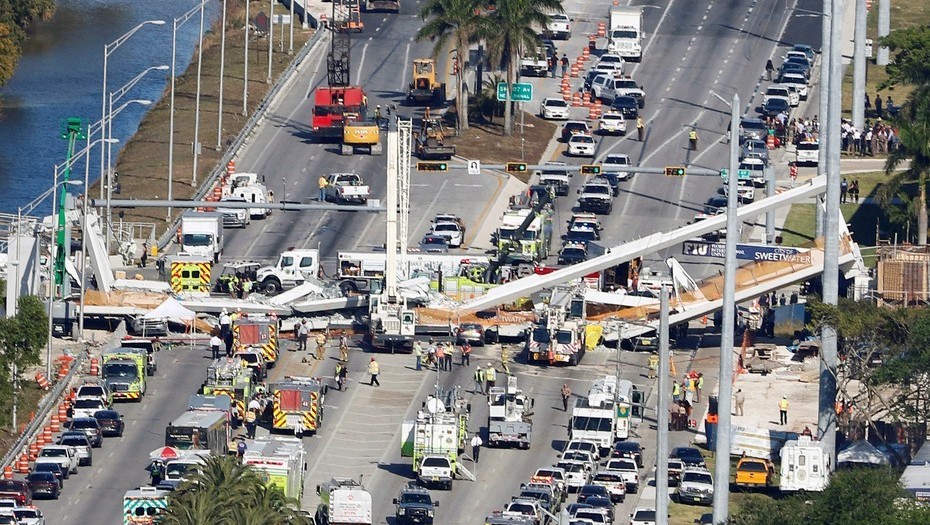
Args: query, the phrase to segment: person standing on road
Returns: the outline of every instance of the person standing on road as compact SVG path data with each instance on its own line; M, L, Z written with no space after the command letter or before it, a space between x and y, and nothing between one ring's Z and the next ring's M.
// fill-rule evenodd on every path
M316 359L321 360L324 358L325 349L326 341L326 336L324 332L320 332L316 337L317 350L316 351Z
M479 459L480 449L483 442L478 433L476 432L470 442L472 449L472 455L475 463L477 464Z
M329 184L327 178L322 174L318 180L319 192L319 201L324 203L325 199L325 191Z
M348 375L347 367L347 363L348 362L344 361L339 364L337 375L337 382L339 389L339 391L343 391L347 386L347 373Z
M563 77L567 75L568 74L569 66L569 61L566 54L564 52L560 62Z
M340 351L340 357L341 361L348 361L348 339L345 333L343 332L340 337L339 345Z
M419 341L415 341L413 347L413 354L416 360L415 370L420 371L422 370L422 361L423 351L421 345Z
M768 59L766 63L765 68L766 76L768 81L771 81L773 77L773 73L775 69L774 65L771 59Z
M465 340L461 346L461 352L462 354L460 366L467 367L465 366L470 366L470 354L472 350L471 345Z
M505 374L510 375L509 366L508 367L509 359L509 352L505 346L501 345L501 360L503 369Z
M223 343L219 336L214 333L210 340L210 345L212 353L212 359L218 359L220 355L220 347Z
M673 401L677 403L680 399L680 392L681 388L678 382L677 381L673 381L672 392Z
M877 92L874 101L875 111L876 109L876 115L879 119L883 118L882 107L882 100L879 94Z
M657 375L658 365L659 361L659 357L657 353L653 353L649 355L648 368L648 379L655 379Z
M341 360L336 366L334 373L334 380L336 381L337 385L339 391L342 391L342 381L341 376L343 365Z
M644 142L645 138L645 125L642 117L638 115L636 124L638 139L639 142Z
M737 416L743 416L743 406L745 399L745 397L741 389L738 389L735 394L734 398L735 404L735 411Z
M696 402L699 403L701 402L701 396L702 390L704 386L704 382L703 373L698 373L698 376L696 380Z
M495 370L489 362L486 369L485 374L486 392L490 392L488 391L495 386L496 380L496 368Z
M786 396L782 396L782 397L779 403L780 425L784 425L787 424L787 417L789 405L788 401Z
M479 364L476 368L474 375L475 388L474 393L479 394L477 393L485 394L484 381L485 383L485 375L484 371Z
M219 318L220 332L220 337L225 339L230 332L231 323L231 319L228 313L227 309L224 308Z
M441 342L436 345L436 354L435 352L437 370L445 371L445 365L446 365L444 344Z
M568 383L563 383L560 393L561 395L563 406L563 412L567 412L568 404L569 399L571 395L571 391L567 384Z
M372 357L368 367L368 371L371 376L369 386L381 386L378 380L378 376L380 373L380 366L376 361L375 357Z
M692 127L689 133L689 149L692 151L697 151L698 145L697 147L698 139L697 133L695 127Z
M258 408L257 404L257 400L251 401L244 417L244 421L246 429L246 434L249 439L254 439L256 431L256 423L257 415L256 413ZM253 410L252 403L256 403L256 406Z
M450 342L445 345L445 369L451 372L453 368L454 349L454 345Z
M297 343L298 341L297 351L307 351L307 340L309 333L308 326L307 328L306 320L301 320L301 321L297 328Z

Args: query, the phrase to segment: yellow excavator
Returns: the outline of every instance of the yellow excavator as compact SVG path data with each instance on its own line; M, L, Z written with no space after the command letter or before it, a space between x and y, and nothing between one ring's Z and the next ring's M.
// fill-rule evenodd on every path
M382 155L382 147L380 139L380 131L378 122L362 118L358 113L347 113L345 116L341 149L341 155L352 156L357 148L367 148L371 155Z
M446 100L446 87L444 83L437 82L436 77L436 65L434 60L430 58L418 58L413 60L413 80L409 85L406 98L409 105L418 104L425 104L439 106L445 105Z

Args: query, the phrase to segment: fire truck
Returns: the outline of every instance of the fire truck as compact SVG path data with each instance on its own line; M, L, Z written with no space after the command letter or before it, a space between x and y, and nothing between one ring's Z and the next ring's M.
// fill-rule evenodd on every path
M235 320L232 326L233 336L233 349L236 353L253 349L260 349L269 369L276 364L279 353L278 331L279 324L276 316L251 315L247 317L241 316Z
M270 384L269 391L273 398L273 429L295 431L299 423L305 433L313 433L317 431L323 419L323 404L327 388L323 383L321 379L305 377L286 377L283 381Z
M222 357L213 362L207 369L207 377L201 389L202 394L209 396L227 395L233 402L234 408L233 412L236 419L241 420L245 413L245 408L253 393L252 372L241 359Z

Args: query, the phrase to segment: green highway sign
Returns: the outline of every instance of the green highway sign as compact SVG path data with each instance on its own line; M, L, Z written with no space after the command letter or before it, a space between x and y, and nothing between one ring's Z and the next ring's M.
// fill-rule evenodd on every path
M524 102L528 102L532 100L533 96L533 86L529 83L513 83L511 87L510 99L513 101ZM497 101L505 101L507 98L507 85L504 81L497 84Z
M751 174L749 170L737 170L738 180L747 180L751 179ZM720 169L720 174L722 179L727 180L728 178L728 169Z

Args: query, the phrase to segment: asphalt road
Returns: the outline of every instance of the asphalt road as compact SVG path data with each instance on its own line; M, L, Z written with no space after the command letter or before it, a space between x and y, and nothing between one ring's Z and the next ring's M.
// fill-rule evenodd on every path
M643 62L630 69L635 79L646 86L648 134L645 144L626 138L599 139L598 157L610 151L629 153L636 163L654 167L684 163L718 169L725 158L726 108L710 94L711 89L727 99L735 89L751 112L765 60L776 55L775 46L819 41L819 18L795 17L785 27L791 3L736 0L701 2L699 9L690 1L672 0L659 8L645 8L648 41ZM310 458L303 507L316 506L315 485L335 474L362 476L373 494L377 523L393 523L392 499L411 475L408 458L399 457L400 420L410 419L436 381L435 372L415 372L411 356L377 355L384 371L380 390L363 384L369 355L355 349L350 363L350 388L327 395L325 426L317 436L305 438ZM51 523L118 523L122 493L147 482L147 452L163 444L164 426L184 409L188 398L203 380L208 362L205 349L179 349L161 353L159 372L147 397L140 405L118 405L128 424L123 439L109 438L95 456L95 464L67 483L61 501L39 503ZM441 503L436 523L471 524L503 505L537 467L552 464L566 433L566 416L559 408L558 389L564 381L578 394L586 392L591 380L615 369L614 353L592 353L576 368L540 368L514 363L522 388L536 400L534 436L531 450L485 450L477 468L479 483L458 482L451 493L436 493ZM377 198L384 197L384 157L340 157L331 146L310 143L307 135L311 103L306 96L324 81L324 52L314 52L237 161L240 170L262 173L278 199L309 201L317 194L316 177L341 170L363 173ZM324 261L333 259L337 250L364 250L382 244L381 216L347 212L278 213L244 230L228 232L226 257L270 260L289 246L322 247ZM606 241L615 243L686 223L720 186L719 180L638 175L624 186L610 218L604 221ZM353 39L353 73L368 89L371 104L401 101L412 58L429 55L429 45L411 41L420 23L414 15L420 3L405 4L401 15L365 14L366 32ZM475 202L488 202L500 187L500 178L488 173L464 183L454 174L413 174L412 188L411 241L420 236L433 213L441 210L460 214L475 232L484 212ZM559 45L573 57L606 14L606 5L587 0L565 2L566 11L576 16L574 40ZM294 353L287 353L271 377L295 374L332 375L332 359L306 367ZM651 393L652 384L642 376L647 356L620 352L622 374ZM438 376L441 385L471 388L473 371L456 366L454 372ZM646 422L637 429L649 466L654 461L654 430ZM486 419L486 401L475 395L471 429L478 430ZM557 93L556 80L534 80L539 98ZM690 125L697 125L701 143L697 153L685 150ZM713 264L683 259L697 278L714 270ZM497 350L477 348L473 362L499 362ZM569 217L574 198L558 200L558 225ZM619 523L638 502L630 497L617 511ZM816 10L813 0L798 0L802 8ZM684 444L688 434L674 435L672 445ZM580 188L581 176L576 176L571 189ZM402 115L416 112L398 105ZM655 404L654 392L646 403Z

